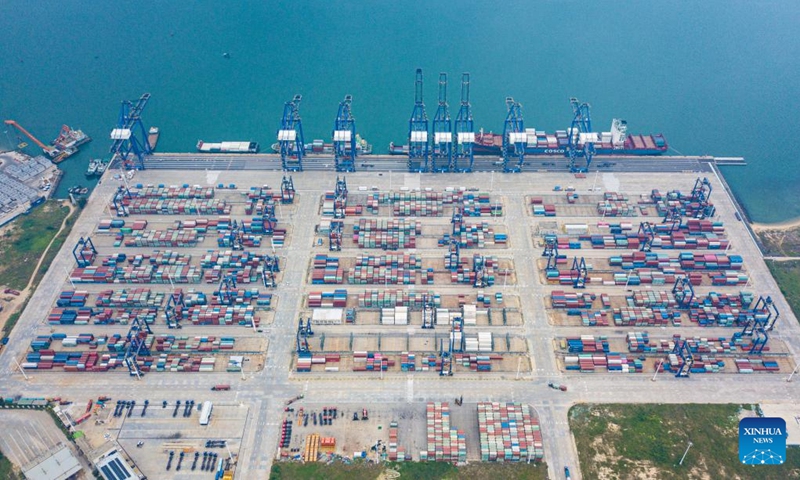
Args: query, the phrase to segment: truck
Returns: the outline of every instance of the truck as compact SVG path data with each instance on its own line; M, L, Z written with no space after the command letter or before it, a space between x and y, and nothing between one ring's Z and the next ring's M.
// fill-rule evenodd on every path
M567 386L552 382L549 382L548 385L551 388L562 391L567 391Z
M569 480L570 479L571 479L570 471L568 467L566 465L564 468L565 479Z
M230 390L230 385L226 384L220 384L212 387L211 388L212 391L225 391Z
M4 291L5 294L10 294L15 296L19 296L21 294L20 291L15 290L10 288L6 288Z

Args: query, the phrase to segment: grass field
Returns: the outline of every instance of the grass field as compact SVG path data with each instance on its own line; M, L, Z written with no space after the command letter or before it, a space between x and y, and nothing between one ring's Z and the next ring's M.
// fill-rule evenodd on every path
M13 227L6 230L0 239L0 283L14 289L20 290L25 288L40 257L58 230L63 220L69 212L69 208L60 206L57 201L48 201L43 205L36 208L28 215L19 217L12 223Z
M540 480L546 479L546 465L477 463L459 467L444 462L415 462L374 464L361 462L349 465L334 463L329 465L318 463L308 463L281 462L273 464L269 480L374 480L385 474L382 478L402 480L415 480L419 479L432 480ZM391 473L396 472L399 476Z
M800 319L800 260L796 261L767 261L766 263L779 286L781 291L792 309L796 317Z
M20 478L13 471L13 466L11 462L0 451L0 479L7 480L16 480Z
M790 448L787 452L787 462L780 466L757 467L741 465L738 458L738 421L742 412L750 416L749 407L728 404L720 405L686 404L681 405L647 404L625 404L595 405L579 404L570 409L569 420L579 454L583 479L655 479L672 480L692 478L701 479L748 479L755 478L769 480L800 478L800 449ZM693 444L682 465L678 464L690 440Z

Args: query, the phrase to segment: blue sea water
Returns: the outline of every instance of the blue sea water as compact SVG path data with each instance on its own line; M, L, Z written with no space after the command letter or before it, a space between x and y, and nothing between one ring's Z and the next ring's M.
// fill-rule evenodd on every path
M119 102L149 92L154 95L145 113L146 124L161 127L160 151L193 151L196 141L255 140L267 148L274 139L284 102L299 92L306 139L329 137L338 102L350 92L359 131L381 152L391 140L403 142L413 103L414 68L424 68L429 117L435 109L437 73L450 72L449 104L457 107L460 72L471 72L471 97L477 126L496 131L502 128L506 95L522 102L526 126L550 131L565 128L570 119L569 96L591 102L595 127L606 131L613 117L627 118L631 133L662 132L676 151L686 154L742 155L749 167L727 167L724 173L755 221L772 222L800 216L797 101L800 96L800 34L800 2L717 0L699 2L535 1L515 2L346 1L236 2L199 0L191 2L5 0L0 7L0 116L17 120L43 140L52 140L63 123L85 130L94 140L61 166L68 172L59 192L76 183L87 184L82 174L90 158L108 155L108 133L117 120ZM18 142L16 133L3 129L0 146L11 147Z

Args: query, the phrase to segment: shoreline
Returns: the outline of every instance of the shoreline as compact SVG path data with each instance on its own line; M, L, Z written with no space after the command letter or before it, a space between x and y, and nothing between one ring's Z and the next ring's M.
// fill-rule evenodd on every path
M781 222L771 223L767 223L751 222L751 226L754 231L771 231L769 230L778 231L787 231L795 229L800 228L800 217L795 218L787 220Z

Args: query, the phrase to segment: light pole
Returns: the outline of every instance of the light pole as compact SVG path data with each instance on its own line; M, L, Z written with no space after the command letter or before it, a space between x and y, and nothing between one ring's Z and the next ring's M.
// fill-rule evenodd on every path
M665 359L661 359L658 365L657 365L655 373L651 381L655 381L656 379L656 377L660 370L663 364L664 360Z
M689 450L693 444L690 440L688 443L688 444L687 448L684 454L679 463L681 466Z
M786 380L787 382L791 382L794 375L800 368L800 363L798 363L790 375Z

